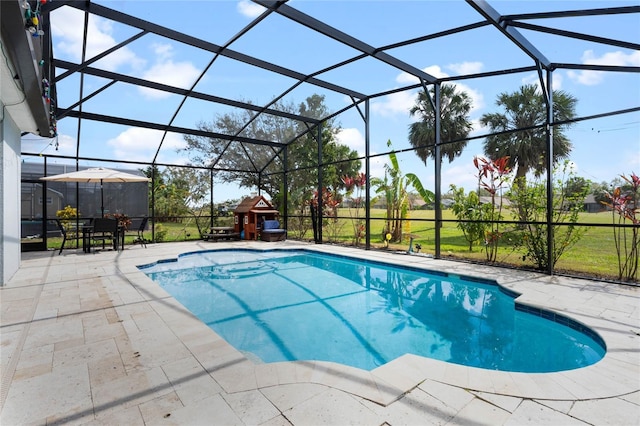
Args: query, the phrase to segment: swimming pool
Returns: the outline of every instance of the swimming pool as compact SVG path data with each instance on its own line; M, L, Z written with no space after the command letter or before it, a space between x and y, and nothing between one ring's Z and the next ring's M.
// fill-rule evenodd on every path
M138 267L217 333L255 362L306 360L332 361L370 370L408 353L464 365L495 370L525 372L552 372L584 367L599 361L605 354L605 344L595 332L569 318L544 310L515 303L516 294L489 281L403 267L304 250L270 250L229 249L187 253L178 258Z

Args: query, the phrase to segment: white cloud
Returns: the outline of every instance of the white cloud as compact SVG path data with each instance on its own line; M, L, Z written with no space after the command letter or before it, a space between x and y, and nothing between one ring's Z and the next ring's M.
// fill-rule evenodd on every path
M336 136L338 143L346 145L351 149L356 151L363 156L365 152L365 139L363 134L356 128L343 128ZM370 159L370 177L384 177L384 166L387 160L387 156L382 156L380 157L374 157ZM360 171L364 172L365 166L363 159ZM371 151L371 155L375 155L375 153Z
M155 57L158 58L158 63L163 61L168 60L173 56L173 46L169 44L165 43L153 43L151 46Z
M21 139L21 149L23 152L61 155L75 156L76 150L76 139L68 135L60 134L55 138L43 138L33 134L29 134ZM56 141L58 145L56 150Z
M585 70L577 72L572 70L568 70L567 74L570 79L578 83L583 85L590 86L596 85L602 82L604 76L602 72L594 71L585 71Z
M172 46L167 44L155 44L151 46L156 54L157 62L142 74L142 78L154 82L187 89L191 87L200 74L200 71L190 62L175 62L172 60L173 52ZM159 99L171 96L171 93L140 87L139 91L148 98Z
M379 115L387 117L398 115L408 115L411 108L415 105L417 94L415 91L406 91L396 93L386 96L380 100L372 102L371 108L373 112ZM472 101L472 107L471 112L481 109L485 106L484 97L482 93L463 84L457 83L447 83L454 85L457 91L464 91L469 95ZM405 72L401 72L396 78L396 82L403 84L416 84L419 80L415 77ZM438 65L433 65L423 69L425 72L438 78L449 77ZM461 71L464 66L469 70L482 68L482 63L465 63L449 65L450 68L456 68ZM413 117L414 121L419 117Z
M56 19L51 19L52 31L57 41L55 50L64 54L73 61L80 62L82 53L83 41L84 13L77 9L68 7L64 7L51 12ZM88 28L86 52L86 58L89 59L105 51L117 44L113 36L113 27L111 22L91 14L88 23ZM134 68L138 68L144 66L144 60L138 57L126 46L115 51L98 61L100 67L113 71L126 64Z
M388 161L388 156L379 156L370 158L370 178L374 178L374 177L383 179L385 172L385 166ZM364 160L363 162L362 168L364 172ZM376 153L372 151L371 155L375 155Z
M484 97L482 93L477 90L471 88L471 87L458 83L454 84L456 91L461 92L466 92L469 96L471 98L472 104L470 112L471 114L475 111L480 110L485 107Z
M418 78L412 75L405 72L403 72L396 77L396 81L401 84L417 84L420 82ZM432 65L421 70L426 73L431 75L437 78L447 77L449 75L442 71L440 67L436 65Z
M114 138L107 141L107 145L113 148L114 157L118 159L124 159L132 161L139 161L148 162L152 160L162 139L163 132L158 130L139 128L129 128ZM180 135L168 132L163 143L161 152L166 158L168 152L174 153L175 149L184 147L184 140Z
M537 73L533 73L526 76L521 79L523 84L532 84L537 86L539 91L541 89L540 80ZM562 89L563 78L562 74L555 72L552 79L552 86L554 91Z
M392 94L385 97L378 101L374 101L371 106L373 112L385 117L397 115L408 115L411 108L416 104L417 92L413 91L406 91ZM472 103L471 113L485 107L484 97L482 93L463 84L454 84L457 91L461 92L463 91L467 93L471 99ZM414 121L420 119L417 115L411 118Z
M152 81L182 88L190 88L200 73L191 62L173 62L174 53L173 48L170 44L155 43L150 46L156 63L145 71L143 71L147 63L126 46L115 51L98 61L95 66L112 71L116 71L123 66L127 66L141 73L142 78ZM67 7L55 10L55 19L52 19L52 30L58 41L55 48L73 61L80 62L82 49L84 13L76 9ZM113 35L113 26L111 22L91 14L88 25L87 48L87 59L97 55L117 44L116 40ZM155 99L167 97L171 94L146 88L139 88L140 92L147 97Z
M595 55L592 50L588 50L583 53L581 60L583 64L596 65L625 66L640 66L640 51L636 51L628 54L618 51L606 53L599 57ZM604 78L605 73L597 71L575 71L571 70L566 73L570 79L580 84L591 86L601 83Z
M443 191L448 191L451 184L455 185L458 187L462 187L468 190L477 190L478 180L475 174L476 173L475 169L468 167L468 165L461 165L457 166L449 166L444 169L442 179L444 185L443 187ZM433 178L429 175L429 181L433 181Z
M335 136L339 144L347 145L350 149L355 150L364 155L365 145L365 139L358 129L354 128L344 128Z
M459 75L473 74L481 72L483 68L483 62L463 62L459 63L450 64L446 67L451 70L456 74Z
M244 16L250 18L254 18L258 16L266 10L265 8L248 0L240 0L237 5L237 10Z
M409 114L409 111L416 101L416 91L404 91L388 95L379 100L371 102L371 108L372 112L381 116L388 117L400 114L405 116Z

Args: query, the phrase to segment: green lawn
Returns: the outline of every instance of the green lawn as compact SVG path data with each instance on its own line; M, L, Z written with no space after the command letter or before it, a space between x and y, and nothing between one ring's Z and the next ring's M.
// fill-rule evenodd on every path
M564 253L556 265L556 269L599 277L616 278L618 264L612 228L589 226L585 234L576 245ZM409 246L409 235L414 237L414 251L416 243L421 245L423 253L435 254L435 231L434 222L426 221L434 219L435 211L427 210L410 211L409 224L403 227L405 237L402 244L391 244L390 250L407 250ZM440 230L441 246L441 255L471 260L485 261L486 256L482 246L473 246L471 253L462 232L455 223L445 222ZM518 266L533 266L530 261L522 261L523 252L518 252L506 242L498 251L498 262ZM603 213L581 213L579 223L612 225L612 216L610 212ZM377 248L385 248L382 233L385 220L373 220L371 224L371 245ZM353 240L353 228L350 219L341 219L341 231L335 242L352 244ZM373 209L371 213L372 219L384 219L385 210ZM455 220L455 215L449 210L444 210L443 220ZM348 210L344 209L338 214L349 217Z
M555 266L557 270L587 275L597 277L616 278L618 265L612 229L604 227L591 226L577 244L563 255ZM421 244L421 253L435 254L435 234L434 223L427 220L434 220L434 211L426 210L410 211L409 221L403 226L405 237L402 244L391 244L389 250L407 250L409 246L409 236L413 236L414 244ZM486 261L485 252L481 246L476 246L470 251L462 233L454 223L445 222L441 229L441 256L469 260ZM345 244L353 244L353 228L348 209L341 209L339 214L347 219L341 219L332 230L325 227L323 233L324 241ZM193 219L181 223L163 222L162 226L166 231L164 242L196 240L200 239L200 235ZM372 218L371 229L371 243L374 248L385 249L382 233L385 211L381 209L373 209L371 214ZM499 250L498 262L518 266L532 267L531 261L522 261L522 253L514 251L506 242ZM601 224L611 225L612 221L611 213L581 213L580 223ZM233 217L218 218L215 224L219 226L232 226ZM61 238L51 238L48 243L50 248L60 248ZM136 236L136 232L130 232L125 239L125 244L131 244ZM455 217L451 211L445 210L442 218L454 221ZM310 229L305 236L306 241L312 239L313 235ZM151 230L144 232L147 238L151 239ZM67 246L74 246L73 242L67 242ZM291 231L288 238L294 238Z

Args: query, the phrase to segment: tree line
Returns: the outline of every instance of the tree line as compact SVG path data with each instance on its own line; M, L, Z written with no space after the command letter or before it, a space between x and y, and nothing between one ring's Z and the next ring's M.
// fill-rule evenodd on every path
M278 100L271 107L287 115L258 114L248 110L217 115L212 120L199 123L198 128L204 131L277 143L281 145L256 144L205 136L185 136L186 147L182 150L192 165L216 169L216 178L268 194L275 206L281 210L286 200L292 229L299 228L303 236L309 211L322 198L325 209L322 216L336 216L338 205L347 205L360 212L361 200L353 197L354 188L360 191L368 177L362 180L361 163L358 152L337 141L341 126L334 118L324 119L330 115L324 96L314 94L298 105ZM483 114L478 121L489 131L483 142L484 162L508 171L514 199L521 197L516 218L523 222L531 219L532 212L522 197L530 196L532 187L540 191L539 178L547 172L547 126L548 104L537 85L523 85L517 91L500 93L495 102L496 112ZM418 119L408 127L408 139L416 154L425 165L436 156L436 105L440 105L440 160L452 162L465 151L473 125L469 115L473 106L471 97L453 84L442 84L439 91L439 102L435 102L435 86L428 91L420 91L409 114ZM209 190L208 172L193 168L169 168L162 173L158 173L155 186L156 212L168 217L201 211ZM402 221L406 214L409 192L414 190L428 203L433 203L433 193L423 187L415 174L402 174L393 150L385 169L385 177L370 179L371 186L384 201L387 212L387 223L384 232L392 241L402 241ZM553 128L551 165L557 167L570 157L573 146L566 134L576 116L577 99L567 92L557 90L552 93ZM579 197L591 192L599 202L606 205L608 192L618 181L597 184L571 174L562 187L561 196L571 196L574 204L579 204ZM469 212L469 203L476 203L478 217L496 221L501 215L487 215L479 206L481 193L491 193L479 184L478 190L465 194L462 188L451 187L448 194ZM292 114L325 121L321 123L322 162L321 166L323 193L318 195L318 131L305 122L291 120ZM358 243L363 237L362 218L356 217L354 222L354 242ZM478 168L478 180L487 179L488 167ZM485 246L489 245L491 231L483 230ZM542 265L555 260L542 258L538 263ZM530 185L527 181L528 175L536 180ZM535 247L536 257L543 249Z

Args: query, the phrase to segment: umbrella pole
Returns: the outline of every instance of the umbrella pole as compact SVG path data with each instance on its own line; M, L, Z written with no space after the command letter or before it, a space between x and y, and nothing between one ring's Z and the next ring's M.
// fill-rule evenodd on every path
M101 178L100 182L101 196L101 217L104 218L104 202L103 185L103 181Z

